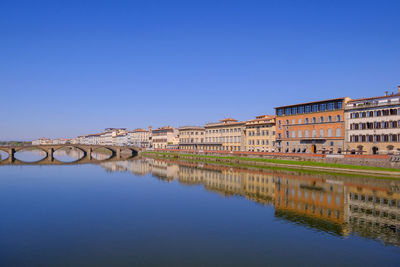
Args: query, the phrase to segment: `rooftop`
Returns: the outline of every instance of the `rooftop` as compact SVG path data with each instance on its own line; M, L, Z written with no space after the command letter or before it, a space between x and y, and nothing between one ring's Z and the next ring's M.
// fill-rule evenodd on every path
M400 95L400 94L395 94L393 93L389 95L379 96L372 97L366 98L362 98L350 100L348 103L360 102L361 101L377 100L382 99L395 97L399 97Z
M337 98L324 100L308 102L301 103L289 105L275 107L275 109L282 108L297 106L302 105L308 105L324 102L341 101L345 100L348 97L344 97L340 98Z

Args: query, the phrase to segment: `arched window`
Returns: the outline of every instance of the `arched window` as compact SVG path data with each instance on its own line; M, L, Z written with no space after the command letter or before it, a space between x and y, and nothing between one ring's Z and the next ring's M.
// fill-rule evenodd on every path
M339 115L336 116L336 121L339 122L341 121L341 116Z
M309 118L306 118L305 120L305 124L308 124L309 122Z
M324 122L324 117L322 116L319 118L319 122L322 123Z
M336 128L336 132L335 133L336 137L340 137L341 135L341 128Z
M312 123L316 123L317 122L316 117L313 117L312 119Z
M332 116L328 116L328 122L332 122Z

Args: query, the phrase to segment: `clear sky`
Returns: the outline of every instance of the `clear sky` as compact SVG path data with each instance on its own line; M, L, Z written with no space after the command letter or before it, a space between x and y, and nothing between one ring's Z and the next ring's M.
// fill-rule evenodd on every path
M272 114L275 106L346 96L354 98L381 95L386 91L395 91L400 82L400 1L254 1L250 0L130 1L11 1L1 0L0 6L0 106L2 113L0 120L0 140L30 140L41 137L69 137L102 131L105 127L124 127L130 129L139 127L171 125L175 126L198 125L228 117L244 120L263 114Z

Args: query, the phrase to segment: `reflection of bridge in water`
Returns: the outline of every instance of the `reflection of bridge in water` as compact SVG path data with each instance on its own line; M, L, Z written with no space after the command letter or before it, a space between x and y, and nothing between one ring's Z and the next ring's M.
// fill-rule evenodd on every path
M118 161L118 160L130 158L137 155L140 150L140 148L129 146L114 146L92 145L39 145L35 146L0 146L0 151L6 152L8 155L7 159L1 160L0 158L0 165L63 165L84 164L108 161ZM78 159L74 161L70 162L66 162L58 160L54 158L54 153L63 149L68 149L66 148L71 148L76 149L82 152L82 156ZM32 162L28 162L20 160L15 157L15 153L22 151L31 151L33 150L37 150L45 152L45 157L38 161ZM94 152L99 149L105 149L110 151L110 157L106 159L97 159L91 155ZM124 152L130 152L127 156L123 157Z

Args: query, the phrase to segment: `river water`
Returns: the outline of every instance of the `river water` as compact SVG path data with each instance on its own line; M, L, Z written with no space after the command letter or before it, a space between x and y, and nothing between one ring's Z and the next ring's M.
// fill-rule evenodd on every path
M50 165L0 165L0 266L135 266L139 265L178 266L338 266L400 266L400 181L394 180L270 169L242 169L227 166L146 158L134 158L125 160L108 160L86 164ZM58 159L68 162L80 156L69 152L58 155ZM28 161L38 160L27 152L21 152L20 157Z

